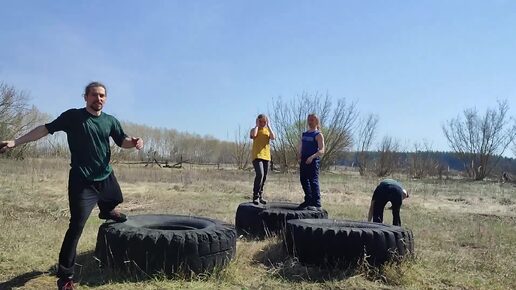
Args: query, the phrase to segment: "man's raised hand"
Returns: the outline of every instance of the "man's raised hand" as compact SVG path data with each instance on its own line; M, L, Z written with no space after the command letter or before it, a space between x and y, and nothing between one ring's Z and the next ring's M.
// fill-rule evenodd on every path
M142 149L144 144L143 143L143 139L139 138L137 138L133 137L132 140L132 144L133 142L134 146L137 150L141 150Z

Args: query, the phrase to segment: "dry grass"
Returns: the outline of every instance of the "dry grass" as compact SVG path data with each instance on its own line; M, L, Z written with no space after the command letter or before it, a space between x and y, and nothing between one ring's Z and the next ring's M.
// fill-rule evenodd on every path
M402 212L402 223L414 231L417 255L415 259L396 265L389 265L379 271L365 265L349 270L304 267L285 254L278 240L254 241L239 240L236 259L225 269L209 277L200 277L168 279L159 277L139 281L136 277L115 277L99 270L91 253L94 248L97 229L101 222L94 212L89 220L80 242L78 263L82 265L77 273L81 289L205 289L210 288L245 289L318 289L322 288L351 289L516 289L516 251L514 246L516 242L516 189L508 184L501 186L497 183L429 180L419 181L403 180L413 195L405 202ZM13 161L0 158L0 289L53 289L56 280L52 273L68 222L68 207L66 190L68 163L61 160L35 160ZM236 206L248 199L253 173L228 170L204 169L173 169L145 168L138 166L116 166L115 170L125 195L125 202L120 207L131 214L154 213L190 214L216 218L233 223ZM323 203L332 218L365 219L371 194L378 180L374 178L362 178L352 173L327 173L322 176ZM303 196L296 175L271 174L266 188L268 199L300 202ZM386 211L387 222L391 222L390 212Z

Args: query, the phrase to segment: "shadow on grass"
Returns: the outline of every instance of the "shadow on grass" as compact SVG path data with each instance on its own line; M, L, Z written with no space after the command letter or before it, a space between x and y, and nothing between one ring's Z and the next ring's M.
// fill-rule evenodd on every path
M94 255L94 251L88 251L77 256L76 261L74 279L75 282L81 285L91 286L98 286L114 282L136 282L150 278L149 277L141 274L136 274L133 272L129 274L125 273L119 273L109 269L101 268L99 262ZM21 274L7 281L0 283L0 289L12 289L22 287L32 280L47 275L56 276L56 264L44 272L42 271L33 271Z
M7 281L0 283L0 289L5 290L21 287L25 285L25 284L33 279L34 279L46 274L50 274L48 272L36 271L32 271L17 276Z
M75 282L81 285L91 286L98 286L106 284L110 282L118 282L125 281L129 280L128 277L115 275L108 269L101 268L99 262L94 255L94 251L88 251L78 256L76 260L74 279Z
M391 275L385 272L393 267L398 268L402 264L391 263L378 267L372 266L363 260L346 266L327 266L305 265L299 262L296 258L289 256L282 241L278 241L267 245L262 251L255 254L253 258L254 263L263 265L267 267L269 273L277 278L291 282L309 282L322 283L330 281L339 281L346 280L352 277L361 276L370 281L375 281L387 284L397 285L397 281L391 281Z
M263 250L258 252L253 258L254 262L264 265L268 268L268 272L274 276L281 279L292 282L301 282L305 281L318 282L324 282L334 280L344 280L355 275L357 267L339 268L334 267L332 268L307 265L303 265L295 258L289 256L282 241L277 241L266 246Z

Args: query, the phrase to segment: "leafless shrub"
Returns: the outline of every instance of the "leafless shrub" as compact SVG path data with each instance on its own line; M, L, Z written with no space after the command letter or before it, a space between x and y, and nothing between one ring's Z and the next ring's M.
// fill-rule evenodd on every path
M240 125L235 133L235 140L232 146L232 155L235 163L238 169L246 169L249 162L251 145L250 146L249 136L246 131L242 132Z
M396 169L398 165L398 152L400 148L400 144L398 140L390 136L384 136L378 147L376 161L374 165L374 170L375 174L379 177L383 177L388 175L392 173Z
M414 152L410 155L409 162L409 166L410 174L412 178L424 178L431 175L437 175L440 169L439 166L439 162L433 158L433 152L431 144L426 140L421 143L417 142L414 145Z
M369 165L371 157L370 150L376 136L377 127L378 123L378 116L374 114L370 114L361 120L360 124L358 127L356 141L356 159L359 170L360 175L365 175Z

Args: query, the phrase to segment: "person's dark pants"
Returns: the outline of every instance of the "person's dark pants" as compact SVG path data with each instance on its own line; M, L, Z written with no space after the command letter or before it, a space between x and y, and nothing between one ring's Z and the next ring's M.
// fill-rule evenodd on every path
M254 159L252 162L256 175L254 180L253 193L253 200L262 196L265 182L267 177L269 161L261 159Z
M306 164L306 160L301 160L300 167L300 180L303 190L305 194L305 199L304 203L308 206L313 206L320 207L321 205L320 189L319 184L319 177L320 159L314 159L311 164Z
M387 203L391 202L392 207L393 221L393 225L401 226L400 210L402 203L402 192L399 188L391 186L387 186L379 185L375 190L374 196L373 217L373 222L383 223L383 219L384 209Z
M71 170L69 175L68 192L70 212L71 215L68 229L64 238L59 256L59 262L57 276L64 279L69 279L73 278L76 255L76 248L86 222L95 204L98 204L99 208L102 213L108 213L123 201L122 192L113 172L105 180L99 181L87 181Z

